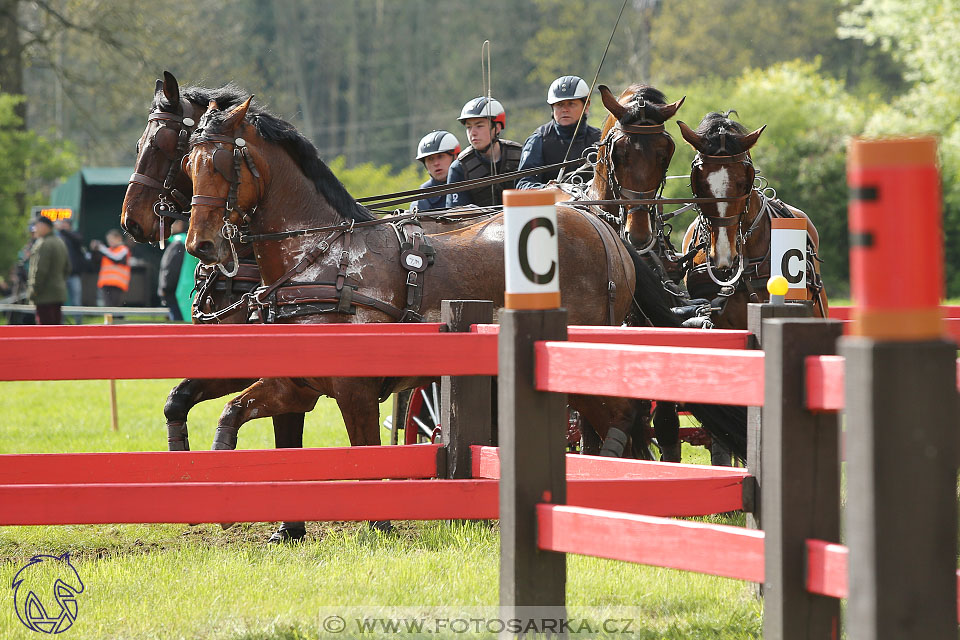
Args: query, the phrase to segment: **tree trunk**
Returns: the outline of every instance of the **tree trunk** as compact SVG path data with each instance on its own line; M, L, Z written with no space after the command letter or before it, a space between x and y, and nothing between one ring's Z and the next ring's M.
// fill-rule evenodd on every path
M20 37L18 19L21 0L0 0L0 92L18 95L24 95L22 68L23 64L23 47ZM16 114L22 119L18 129L26 130L26 102L21 102L16 108Z

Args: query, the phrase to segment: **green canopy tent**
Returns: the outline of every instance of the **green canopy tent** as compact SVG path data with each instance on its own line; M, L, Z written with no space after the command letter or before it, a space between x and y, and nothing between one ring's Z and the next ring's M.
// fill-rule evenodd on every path
M84 167L53 189L49 206L67 208L73 210L74 229L80 232L87 246L92 239L104 240L108 229L119 228L121 208L129 177L133 171L133 167ZM158 247L153 245L135 244L133 250L132 281L126 299L127 306L159 306L156 292L159 264L162 253ZM96 259L91 272L83 275L83 304L94 305L96 300L96 271L100 262Z

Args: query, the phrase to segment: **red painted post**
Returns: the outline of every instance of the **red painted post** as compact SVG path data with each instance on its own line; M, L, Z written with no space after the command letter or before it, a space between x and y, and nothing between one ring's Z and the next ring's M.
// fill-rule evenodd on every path
M936 161L936 141L933 137L852 141L848 156L848 179L851 195L849 208L851 292L855 300L852 334L892 340L938 338L943 335L941 303L944 283L940 185Z
M847 466L846 532L849 551L850 594L847 610L847 630L850 640L917 638L956 638L957 440L956 344L942 338L944 325L939 304L943 289L943 255L935 140L931 137L852 141L847 159L850 189L851 291L856 304L851 335L841 340L841 354L846 358Z

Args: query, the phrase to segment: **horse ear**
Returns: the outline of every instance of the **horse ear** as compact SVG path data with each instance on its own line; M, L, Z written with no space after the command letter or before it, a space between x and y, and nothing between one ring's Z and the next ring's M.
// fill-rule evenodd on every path
M163 77L162 88L164 95L171 106L178 107L180 103L180 92L178 82L174 76L169 71L163 71Z
M238 127L245 117L253 97L252 94L245 102L233 108L227 115L223 123L222 128L222 132L232 132Z
M743 147L745 151L753 147L766 127L768 125L764 125L753 132L742 137L741 140Z
M607 85L599 85L598 89L601 95L602 101L606 109L618 120L622 118L626 112L626 108L620 104Z
M664 121L668 120L674 116L685 100L685 96L678 101L658 107L658 111L663 120Z
M681 121L676 121L679 127L683 138L689 144L696 150L702 152L703 142L702 138L695 133L691 128Z
M156 80L155 90L155 94L160 92L162 90L163 84L163 80L159 79Z

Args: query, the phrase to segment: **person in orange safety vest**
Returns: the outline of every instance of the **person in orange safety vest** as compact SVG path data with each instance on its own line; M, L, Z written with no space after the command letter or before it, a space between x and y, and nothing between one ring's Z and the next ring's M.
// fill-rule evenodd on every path
M91 249L100 253L101 261L97 285L102 293L102 305L108 307L118 307L123 305L124 295L129 288L131 276L130 259L131 253L129 248L124 244L122 235L117 229L112 229L106 233L107 246L96 240L91 241Z

